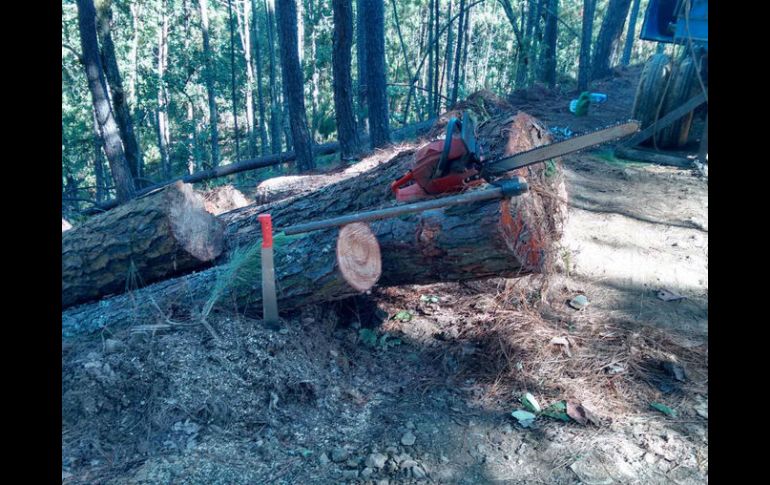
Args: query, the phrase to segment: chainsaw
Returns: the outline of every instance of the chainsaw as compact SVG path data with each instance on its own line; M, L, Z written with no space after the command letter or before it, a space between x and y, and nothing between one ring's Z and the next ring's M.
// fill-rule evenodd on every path
M436 195L461 192L486 181L493 184L505 173L589 148L630 135L638 131L640 127L638 121L630 121L582 135L493 160L485 160L476 138L475 122L469 113L465 111L461 121L454 117L448 120L445 139L432 142L419 149L415 154L413 168L402 177L391 184L391 189L398 201L411 202ZM522 180L522 191L526 190L527 184Z

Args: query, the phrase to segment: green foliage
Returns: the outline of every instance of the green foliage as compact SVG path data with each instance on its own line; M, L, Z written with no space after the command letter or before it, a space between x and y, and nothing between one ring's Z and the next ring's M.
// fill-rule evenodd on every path
M393 319L405 322L411 321L412 317L412 315L409 311L405 310L401 310L403 311L400 311L394 315Z

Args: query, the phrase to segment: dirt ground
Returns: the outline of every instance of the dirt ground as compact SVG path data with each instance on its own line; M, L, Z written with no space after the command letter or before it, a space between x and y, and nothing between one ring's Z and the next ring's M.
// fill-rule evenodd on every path
M368 295L327 306L309 307L288 319L279 332L236 314L220 313L212 320L226 343L218 345L199 324L185 324L157 333L123 331L63 342L62 483L156 484L410 484L699 484L708 482L708 182L694 171L624 162L602 151L565 158L570 212L553 274L452 284L376 289ZM610 100L584 127L573 127L554 96L551 111L540 112L522 102L520 107L551 125L581 131L627 117L630 105L624 90L633 91L633 71L609 83ZM596 421L585 425L541 416L526 429L510 415L527 391L544 407L560 400L583 404ZM590 301L579 311L567 303L580 293ZM676 416L653 409L651 403L665 404ZM664 302L659 290L684 298Z

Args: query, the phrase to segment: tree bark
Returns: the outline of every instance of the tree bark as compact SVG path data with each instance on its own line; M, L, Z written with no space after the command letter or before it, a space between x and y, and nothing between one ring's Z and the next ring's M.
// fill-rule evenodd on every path
M214 85L214 74L211 56L211 52L209 30L208 5L208 0L199 0L201 19L201 25L203 41L204 67L204 72L209 108L209 117L211 141L211 167L214 168L218 166L220 161L218 127L218 114L216 102L216 95Z
M251 44L249 48L253 51L253 60L252 65L255 70L254 75L257 92L257 102L259 118L257 122L259 125L260 149L260 155L264 156L270 152L266 127L266 121L264 95L262 83L262 66L261 47L257 18L257 9L256 0L250 0L251 4L251 17L250 21L251 29Z
M229 21L230 45L231 83L231 92L232 108L234 127L235 149L235 160L240 160L240 136L238 126L238 118L236 80L235 55L235 37L232 7L232 0L227 0L228 14Z
M107 326L114 328L134 324L166 323L170 317L189 317L199 321L214 308L228 308L235 302L237 310L244 310L256 316L261 308L262 293L259 261L248 247L239 259L239 264L231 263L175 279L164 281L136 291L132 294L113 297L94 304L82 305L65 311L62 315L62 336L66 337L93 332ZM367 225L358 223L343 227L310 233L276 244L274 260L279 311L283 312L304 305L342 299L359 294L371 288L380 277L382 265L378 240Z
M370 132L370 148L374 149L388 144L391 140L389 121L385 60L384 21L384 9L383 0L365 0L364 20L366 21L366 58L367 92Z
M353 31L352 0L332 0L334 28L332 58L333 80L335 115L338 137L341 148L341 159L348 160L353 158L360 152L360 140L357 132L353 105L352 80L351 72Z
M357 62L357 90L358 112L358 128L361 133L368 133L368 115L367 86L366 61L367 57L366 50L366 33L367 27L365 23L365 18L366 0L356 0L356 40Z
M447 109L451 109L457 101L460 81L460 71L461 57L463 49L465 13L465 0L460 0L459 8L460 14L457 32L457 45L455 54L453 79L451 92L449 100L447 104Z
M555 87L556 81L556 73L557 61L556 56L558 29L558 16L559 0L548 0L546 11L546 17L544 37L543 56L543 60L541 64L541 79L547 86L551 88Z
M142 154L137 142L134 132L130 109L126 100L122 79L118 65L111 32L112 28L112 17L111 0L100 0L97 4L96 14L98 34L101 45L101 55L107 81L109 87L116 120L124 145L124 149L129 168L134 178L140 177L141 169L143 165Z
M218 256L223 248L223 225L205 210L202 197L194 193L191 185L179 182L156 194L134 200L111 212L93 217L62 237L62 306L66 307L95 299L111 293L120 293L132 285L148 283L197 268Z
M626 66L629 65L635 37L636 23L640 7L640 0L633 0L629 22L622 61L622 65Z
M291 128L292 142L297 158L298 170L303 171L313 169L315 165L312 150L312 142L308 128L304 97L304 82L298 53L297 26L297 11L296 0L279 0L276 11L277 15L282 74L287 100Z
M133 197L135 193L135 187L132 175L123 149L123 145L109 99L104 71L99 54L96 25L96 14L93 0L77 0L78 17L83 63L100 134L116 187L118 201L124 201Z
M168 60L168 19L166 11L166 0L160 0L159 4L160 14L160 18L158 28L158 46L157 69L158 81L157 102L158 104L156 114L158 145L161 157L161 166L164 179L170 179L172 172L169 151L170 139L168 109L168 96L165 84L165 76Z
M271 151L274 155L280 153L282 149L281 132L281 110L279 102L279 90L276 78L275 41L274 28L275 24L274 15L274 4L273 0L264 0L266 29L268 41L269 79L271 111L270 127Z
M611 73L611 67L615 62L617 48L629 10L631 0L610 0L604 16L594 49L592 68L592 79L598 79L606 76Z
M101 203L106 198L108 185L105 180L104 161L101 138L99 134L99 127L95 112L93 112L94 132L93 140L94 160L95 190L95 199L97 203Z
M596 0L583 0L583 8L581 40L579 55L578 84L578 91L582 92L588 89L591 79L591 53L593 25L596 2Z

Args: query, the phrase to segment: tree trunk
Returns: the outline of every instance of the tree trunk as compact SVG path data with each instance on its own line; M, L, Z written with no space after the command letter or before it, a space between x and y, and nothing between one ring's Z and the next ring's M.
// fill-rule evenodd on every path
M428 8L429 10L427 30L428 30L428 43L427 47L428 51L427 85L428 93L428 111L429 117L436 116L433 112L434 99L433 84L433 75L434 51L433 47L434 43L434 31L433 27L434 21L434 2L437 0L429 0Z
M442 72L442 81L441 85L445 87L446 97L447 103L445 107L448 111L449 107L448 103L451 90L451 83L450 81L452 73L453 49L453 31L450 25L447 29L447 40L444 55L444 66ZM447 9L447 15L448 23L451 22L452 16L452 1L448 0Z
M254 63L252 58L254 41L251 37L251 20L252 16L251 9L251 2L255 0L242 0L241 9L236 8L236 15L246 69L246 97L245 101L246 109L248 156L250 158L257 156L256 144L257 134L255 115L255 97L254 93L255 81L255 70Z
M201 24L203 41L204 69L209 108L209 116L211 140L211 167L214 168L218 166L220 161L218 127L218 114L216 102L216 95L214 85L214 71L211 58L211 52L209 32L208 5L208 0L199 0L201 17Z
M380 246L382 273L378 283L382 285L425 284L441 281L458 281L496 276L513 277L540 271L547 267L566 212L566 196L560 171L550 174L542 165L519 170L518 175L525 175L533 189L519 197L434 210L371 223L371 229ZM161 282L128 295L114 297L95 304L69 309L62 314L63 336L99 330L107 321L113 327L135 323L146 324L167 322L169 318L198 317L222 281L235 280L232 267L225 264L205 271ZM254 223L258 214L268 212L274 217L276 232L282 226L362 209L393 199L386 186L395 173L402 173L412 159L402 154L355 178L318 190L305 197L261 207L250 206L221 216L229 225L230 253L242 255L261 241L259 225ZM276 244L276 274L279 291L279 308L283 311L307 304L332 300L352 294L339 278L339 257L332 247L340 231L336 228L308 233ZM530 116L522 113L513 117L495 118L479 128L493 156L522 151L550 141L549 131ZM240 312L258 313L261 308L261 281L258 270L235 274L247 283L231 287L217 299L221 306L238 303ZM361 268L373 258L363 257L351 268ZM362 277L377 272L360 270ZM366 254L361 250L350 250L351 254ZM239 267L250 269L247 262Z
M354 158L360 150L360 141L356 127L352 93L352 79L351 72L353 31L352 0L332 0L334 28L332 58L335 115L338 137L341 148L341 159L348 160Z
M253 51L253 56L254 62L252 63L255 70L254 74L257 90L258 107L259 119L260 155L264 156L270 153L267 134L264 96L262 82L262 68L261 45L259 38L259 34L257 18L257 9L256 0L251 0L251 35L250 37L252 42L250 47Z
M434 61L432 68L434 72L433 77L433 84L432 88L434 93L433 98L433 104L431 114L431 116L437 116L439 112L440 99L439 68L441 63L440 50L440 38L441 34L439 29L440 23L440 0L434 0Z
M541 81L551 88L555 87L556 81L556 77L557 59L556 55L558 30L558 16L559 0L548 0L546 14L543 53L543 60L541 64Z
M460 69L461 59L464 43L465 16L465 0L460 0L459 8L460 12L459 22L457 30L457 45L455 54L454 69L452 87L450 98L447 105L447 109L451 109L457 102L460 81Z
M71 308L62 314L62 336L67 337L94 332L108 324L112 328L136 324L166 323L175 314L199 321L214 308L229 308L235 303L237 311L243 310L255 316L261 316L262 293L259 260L252 251L246 250L236 266L232 264L213 268L194 274L158 283L139 290L132 295L123 295L104 300L98 303ZM278 308L282 312L305 305L342 299L359 294L370 289L380 277L382 265L379 244L371 229L364 224L357 224L306 234L275 245L274 259L278 302Z
M101 45L101 57L107 81L109 87L116 120L124 146L125 155L132 175L135 179L140 176L143 163L141 150L138 145L134 132L130 109L126 100L122 79L117 62L114 45L111 32L112 28L112 19L111 0L101 0L97 5L96 14L98 34Z
M640 0L633 0L625 44L622 61L623 66L629 65L635 37L636 23L640 7Z
M365 0L364 20L366 21L366 55L367 93L370 131L370 148L374 149L388 144L391 140L389 122L386 70L385 66L384 15L384 9L383 0Z
M609 0L609 4L605 13L593 53L592 74L592 79L598 79L609 75L615 60L617 48L629 10L631 0Z
M356 0L356 39L357 61L357 80L358 122L359 126L358 130L362 133L368 133L368 122L367 79L366 68L367 64L366 43L366 34L367 26L365 22L366 14L366 0Z
M283 82L285 89L291 127L292 142L297 158L298 170L303 171L313 169L315 165L312 150L312 142L308 128L304 97L304 82L298 54L297 25L297 13L296 0L280 0L276 9L277 17Z
M109 99L105 77L99 54L96 25L96 14L93 0L77 0L78 19L81 42L82 59L89 88L105 153L108 160L115 184L118 200L123 201L133 198L135 191L134 182L123 149L123 145Z
M227 0L228 14L229 18L230 46L231 87L231 92L232 108L234 127L235 149L235 155L234 160L240 160L240 136L238 126L238 116L236 88L235 48L235 38L233 17L232 8L232 0Z
M105 180L104 163L101 138L99 134L99 127L95 112L93 112L94 132L93 140L94 160L95 190L95 199L98 204L104 201L107 195L107 189L108 185Z
M276 78L275 41L274 28L275 24L274 15L274 4L273 0L264 0L266 29L268 41L269 67L269 81L271 105L270 133L271 143L271 150L273 154L278 154L282 151L281 130L282 123L281 118L281 110L279 102L279 90Z
M578 83L578 92L586 91L589 87L591 79L591 66L590 62L591 58L592 37L594 16L596 4L596 0L583 0L583 8L581 40L579 56Z
M64 307L96 299L111 293L120 293L133 286L142 285L197 268L218 256L223 248L223 228L221 222L205 210L202 197L194 193L191 185L179 182L157 194L134 200L111 212L93 217L64 235L62 241L62 303Z
M168 62L168 18L166 12L166 0L160 0L160 18L158 32L158 52L157 65L158 85L157 98L158 106L156 111L158 144L161 157L161 166L164 179L169 179L172 174L169 150L170 140L168 110L167 112L168 100L167 90L165 84L165 74Z

